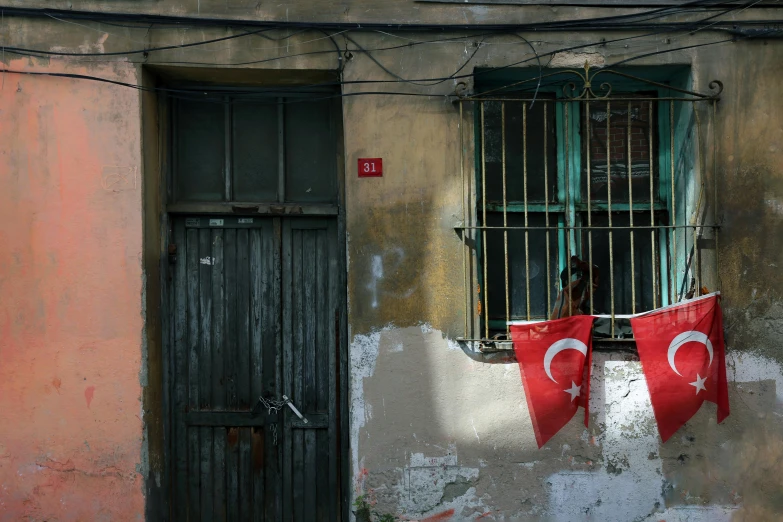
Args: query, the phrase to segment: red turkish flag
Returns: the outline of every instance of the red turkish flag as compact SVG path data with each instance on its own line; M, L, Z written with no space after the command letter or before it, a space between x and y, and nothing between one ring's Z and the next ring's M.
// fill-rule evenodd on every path
M665 442L696 413L705 400L717 404L717 422L722 422L729 414L729 406L725 359L725 348L719 294L703 297L648 313L631 319L631 323L661 438Z
M520 325L512 325L510 329L516 355L519 364L527 402L539 449L565 425L571 420L580 405L585 408L585 427L588 422L592 331L593 317L582 315L556 320Z

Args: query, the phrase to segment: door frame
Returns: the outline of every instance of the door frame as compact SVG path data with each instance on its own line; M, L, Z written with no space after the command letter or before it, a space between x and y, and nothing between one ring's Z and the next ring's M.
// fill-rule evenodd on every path
M170 315L172 311L172 288L171 258L178 254L168 249L172 238L172 217L185 214L242 215L260 217L306 216L336 217L339 272L338 299L340 314L336 331L339 354L336 367L337 395L338 461L339 519L349 521L351 488L350 463L349 367L347 305L347 247L345 205L344 113L340 96L335 98L333 109L336 153L337 203L333 205L318 204L262 202L242 202L241 207L231 203L199 203L175 204L172 199L171 103L167 96L147 91L142 96L143 146L144 165L142 178L144 229L143 263L147 279L144 286L146 346L142 353L144 370L160 369L149 373L143 396L145 441L142 449L150 463L146 484L147 498L145 512L148 519L169 520L173 518L172 459L174 442L172 438L173 330ZM162 79L146 66L143 70L143 85L153 88L162 84ZM290 71L295 77L299 72L303 83L313 82L313 71ZM316 75L332 74L332 71L315 71ZM170 68L182 70L181 75L189 74L186 68ZM213 77L217 70L210 70L206 73ZM149 434L159 434L154 441ZM258 84L258 88L270 86Z

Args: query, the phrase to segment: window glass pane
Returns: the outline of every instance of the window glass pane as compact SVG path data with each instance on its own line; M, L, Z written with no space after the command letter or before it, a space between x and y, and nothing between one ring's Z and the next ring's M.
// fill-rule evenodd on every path
M336 166L337 158L335 141L331 126L331 100L304 101L290 97L284 108L285 115L286 181L286 202L336 202L337 189L336 176Z
M660 284L659 261L657 253L659 242L659 233L655 231L656 252L653 258L650 228L634 229L634 247L631 251L631 232L628 228L621 229L612 230L612 244L615 314L632 314L632 281L635 281L636 305L636 313L653 309L653 272L657 288ZM592 233L592 263L599 268L600 274L598 286L594 296L594 314L609 314L611 310L610 254L609 229L594 229ZM628 212L615 212L612 217L612 226L627 227L630 222ZM636 212L634 216L634 226L650 226L650 212ZM592 224L596 227L608 227L608 216L606 212L596 213L592 216ZM584 229L581 234L581 259L585 260L589 259L588 244L589 233ZM634 261L634 268L632 273L631 264L632 254ZM661 225L660 215L654 224ZM657 306L661 306L661 299L657 296ZM583 224L587 221L586 215L583 215Z
M182 201L219 201L224 199L225 187L224 175L225 125L224 104L218 102L178 100L175 134L176 162L176 199Z
M582 128L583 144L583 163L582 181L583 200L587 199L587 154L589 146L590 162L590 198L594 201L608 201L609 192L607 182L607 141L608 145L612 203L629 203L628 170L629 166L628 149L628 119L629 111L631 116L630 131L631 153L630 160L632 195L635 202L650 202L650 146L652 142L653 160L653 200L657 199L657 112L653 101L611 101L610 109L609 133L607 137L607 103L594 101L590 106L589 135L583 118ZM651 102L653 105L653 119L649 118ZM625 99L633 95L620 95ZM585 109L583 105L581 111L584 116Z
M524 175L525 155L524 139L526 135L527 165L527 202L543 202L545 198L545 186L548 186L549 201L554 201L556 197L557 165L556 158L555 105L541 97L530 109L530 102L505 102L506 196L506 202L524 202L525 179ZM485 138L485 147L487 202L502 203L503 199L502 170L502 102L497 101L484 103ZM526 105L526 119L523 115L523 104ZM547 145L545 150L544 141L545 134L547 138ZM546 125L543 113L546 112Z
M557 255L558 249L557 230L549 231L549 278L547 278L546 231L542 229L529 230L528 240L529 264L529 285L531 318L541 318L548 317L547 302L547 279L549 283L552 304L556 297L555 286L558 274ZM506 317L505 270L505 258L504 235L502 230L487 230L487 276L489 319L504 321ZM525 253L525 230L508 230L509 279L508 283L511 317L518 320L527 318L527 287ZM541 213L530 213L528 217L530 227L543 227L545 223L545 215ZM520 213L507 214L508 226L524 227L524 215ZM487 215L488 226L503 226L503 215L497 211ZM550 213L550 226L557 226L557 214Z
M233 127L232 146L233 199L239 201L277 201L279 164L278 151L278 105L272 98L259 102L235 100L232 105L232 121Z

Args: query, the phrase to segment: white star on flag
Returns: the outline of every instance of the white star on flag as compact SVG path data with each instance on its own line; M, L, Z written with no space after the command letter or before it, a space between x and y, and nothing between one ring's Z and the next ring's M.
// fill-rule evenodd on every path
M580 396L580 393L581 387L576 385L574 381L572 381L572 386L570 389L564 390L565 392L570 394L571 396L571 400L573 403L573 401L576 397Z
M706 387L704 385L706 378L701 378L699 374L697 372L697 378L695 382L689 383L691 385L695 387L696 389L696 394L697 394L702 390L706 391Z

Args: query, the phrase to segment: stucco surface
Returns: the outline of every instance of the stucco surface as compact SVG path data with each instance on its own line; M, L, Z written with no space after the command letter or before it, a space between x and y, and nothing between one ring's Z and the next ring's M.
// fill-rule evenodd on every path
M719 280L707 282L724 296L732 415L720 426L709 404L665 446L659 443L639 362L620 353L595 357L590 429L574 420L542 450L536 448L516 363L487 363L465 354L456 342L464 323L461 243L454 227L462 224L459 126L469 137L473 122L446 98L459 80L449 79L431 87L400 83L343 86L344 92L388 90L438 94L434 97L354 96L343 99L350 346L351 490L376 502L377 510L417 520L538 520L776 520L783 508L783 371L779 337L783 331L781 222L783 214L781 67L783 48L777 41L722 44L660 54L634 62L639 65L690 64L695 89L705 91L710 80L722 80L725 86L715 125L705 127L704 174L719 176ZM0 410L6 423L0 430L0 519L135 519L145 510L141 476L145 471L140 396L149 363L142 358L141 188L138 93L126 88L75 80L0 74ZM291 35L281 31L267 35L286 39L277 43L257 36L127 58L13 60L9 67L88 74L137 83L139 68L126 61L156 64L196 62L218 66L270 59L238 68L329 69L337 66L333 43L318 31ZM232 29L131 29L84 22L85 28L53 20L5 19L5 35L33 48L112 52L144 45L168 45L235 34ZM377 52L376 59L406 80L450 76L470 58L470 66L500 66L537 58L525 42L507 34ZM702 31L593 45L554 56L550 66L606 65L640 54L709 42L719 37ZM421 6L411 20L483 21L587 14L586 10L536 8L504 17L498 8L444 9ZM528 38L539 55L565 46L599 41L605 34L538 33ZM362 52L345 59L344 80L392 79ZM433 34L348 34L366 48L391 47L434 38ZM358 179L355 164L359 157L383 157L383 178ZM397 3L366 8L364 19L402 18ZM182 3L181 13L225 13L224 5L203 1ZM260 17L285 16L283 7L270 5L253 12ZM171 4L142 2L126 8L166 10ZM345 21L354 19L355 5L346 5ZM317 16L335 17L332 4ZM473 168L469 146L465 169ZM319 54L276 59L311 51ZM82 8L99 4L72 2Z
M6 74L0 82L0 340L0 520L138 520L143 514L142 480L137 468L141 463L140 372L142 321L141 311L139 134L138 97L135 92L76 80ZM68 68L69 71L135 81L134 71L115 67ZM28 66L21 60L8 64L22 70Z
M417 520L611 520L622 521L777 520L783 504L781 441L780 365L781 291L780 174L781 105L775 95L781 77L779 44L756 42L716 46L640 60L636 64L689 64L695 89L704 91L714 78L726 85L713 124L705 123L702 177L709 185L718 176L718 279L708 275L704 284L722 291L725 311L732 415L717 426L714 405L706 405L670 442L661 445L639 361L620 353L597 356L593 367L591 424L587 430L576 419L542 449L537 450L516 363L490 364L465 355L454 340L463 333L461 243L451 227L461 225L459 182L459 125L470 136L472 122L440 99L399 103L386 99L359 98L346 101L347 158L382 155L389 165L382 180L348 179L349 285L352 336L352 447L355 493L375 501L377 510ZM629 46L591 46L578 54L560 53L552 61L560 66L607 65L669 43L643 40ZM424 59L406 51L394 70L408 78L447 76L462 64L439 49ZM490 45L476 52L476 65L500 65L529 56ZM359 61L346 69L358 78L373 72ZM677 46L696 43L699 39L678 36ZM704 251L706 266L714 266L714 250ZM544 44L537 48L542 54L555 46ZM712 115L702 112L702 121L712 121ZM716 205L708 202L709 220Z

